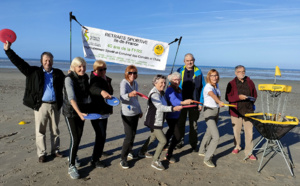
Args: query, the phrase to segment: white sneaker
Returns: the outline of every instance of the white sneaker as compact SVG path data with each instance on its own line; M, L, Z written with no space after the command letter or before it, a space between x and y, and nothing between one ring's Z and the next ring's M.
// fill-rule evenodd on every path
M138 157L131 153L129 153L127 157L129 159L138 159Z
M68 170L68 174L70 174L70 177L73 179L79 179L80 177L79 172L78 174L77 168L73 165L71 165Z
M152 167L158 170L164 170L165 169L159 160L155 161L153 161L151 165Z

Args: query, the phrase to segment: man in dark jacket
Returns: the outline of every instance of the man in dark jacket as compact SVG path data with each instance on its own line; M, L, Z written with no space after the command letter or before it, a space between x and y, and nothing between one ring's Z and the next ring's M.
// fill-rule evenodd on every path
M238 106L236 107L229 107L229 115L230 113L233 129L234 137L234 141L235 147L232 152L234 154L238 154L241 149L240 145L241 141L241 130L244 126L245 142L245 148L244 152L247 157L252 160L256 160L256 156L252 155L253 141L252 142L253 136L253 124L244 115L247 113L253 113L254 111L253 106L255 101L257 97L257 92L255 86L253 82L249 77L245 76L245 67L241 65L235 66L235 73L236 77L231 81L227 85L225 98L229 103Z
M64 157L59 151L59 147L60 143L58 126L60 118L60 109L62 106L63 100L63 96L62 92L63 88L63 84L65 76L63 72L58 69L52 68L53 62L53 55L49 52L44 52L41 56L41 67L31 66L21 58L10 48L11 44L7 41L4 45L4 49L6 54L11 61L26 77L26 86L23 100L23 104L29 107L34 110L35 119L36 137L37 154L39 158L39 162L42 163L46 161L46 146L45 135L48 122L50 126L51 144L51 154L55 157Z
M182 79L180 85L181 90L182 88L182 96L183 100L190 99L197 101L202 103L198 107L183 109L181 112L178 123L180 128L181 136L184 136L185 130L185 125L187 116L188 116L190 129L189 134L189 141L192 148L191 152L197 152L198 133L197 130L197 120L199 119L200 113L202 109L203 98L202 89L206 84L201 69L194 65L195 61L194 57L191 53L185 54L184 61L185 65L177 70L181 75ZM180 142L179 145L180 147Z

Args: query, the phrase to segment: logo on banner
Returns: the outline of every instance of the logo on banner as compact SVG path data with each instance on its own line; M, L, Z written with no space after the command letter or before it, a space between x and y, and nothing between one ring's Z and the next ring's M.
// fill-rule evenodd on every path
M159 44L156 44L154 47L154 53L159 56L163 54L165 50L163 45Z
M85 36L87 42L89 40L88 31L89 30L85 30L84 36Z

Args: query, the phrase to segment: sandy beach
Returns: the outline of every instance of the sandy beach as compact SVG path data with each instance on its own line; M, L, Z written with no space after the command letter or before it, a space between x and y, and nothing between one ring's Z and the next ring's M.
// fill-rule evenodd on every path
M183 148L174 151L174 156L177 160L175 164L169 164L166 160L162 162L167 170L159 171L150 167L152 159L138 159L129 161L130 168L124 171L119 164L121 147L124 137L124 131L120 113L121 105L114 107L114 113L108 118L107 139L104 149L110 156L102 158L108 167L101 169L93 169L90 164L95 135L90 121L86 121L83 135L78 153L82 166L78 169L81 176L80 180L72 180L68 174L68 164L67 157L54 159L49 156L48 161L42 164L38 162L38 158L36 154L35 136L34 115L32 110L22 104L25 85L25 76L15 69L0 69L0 185L124 185L128 186L149 185L160 185L164 186L181 185L251 185L255 186L264 185L282 185L291 186L300 184L300 129L299 124L280 140L295 166L292 170L296 176L292 177L281 155L277 154L265 165L260 173L256 172L263 153L257 153L258 161L243 161L244 155L243 151L236 155L232 154L233 144L233 135L231 123L227 108L222 108L220 114L220 120L218 124L220 133L220 141L213 160L217 168L210 168L203 164L203 158L196 153L190 153L190 146L188 140L188 124L186 127L185 144ZM289 95L286 114L300 118L300 81L281 81L279 77L276 83L290 85L294 88ZM60 128L61 150L66 156L69 152L70 136L63 115L61 115L59 127ZM133 150L138 151L150 133L148 128L144 126L144 117L139 122ZM154 75L139 75L138 80L140 92L147 95L152 86L151 81ZM124 78L122 74L106 73L111 78L114 91L114 96L119 97L119 83ZM206 129L202 113L198 122L198 148L200 144ZM225 89L230 79L221 79L219 83L223 101L225 101ZM262 84L272 84L274 80L254 80L255 85ZM261 135L254 128L254 144L260 139ZM256 105L256 112L261 111L260 91ZM147 104L146 99L138 98L144 112ZM49 135L49 129L47 135L47 149L50 150ZM156 143L150 146L150 152L155 152ZM19 121L26 121L26 125L19 125ZM166 152L162 152L161 159L163 159ZM167 130L167 123L163 131ZM270 155L265 158L264 164Z

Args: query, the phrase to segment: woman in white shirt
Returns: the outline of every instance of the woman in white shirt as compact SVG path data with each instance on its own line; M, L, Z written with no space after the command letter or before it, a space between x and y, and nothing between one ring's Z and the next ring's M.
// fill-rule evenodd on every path
M204 164L208 166L209 167L215 167L214 163L211 160L212 157L217 147L219 140L219 133L217 125L219 114L220 107L224 106L222 101L221 100L221 93L218 85L219 79L219 74L217 70L213 69L211 69L208 73L206 77L206 81L207 83L203 90L204 104L204 117L207 125L207 129L200 146L199 153L200 156L204 156Z

